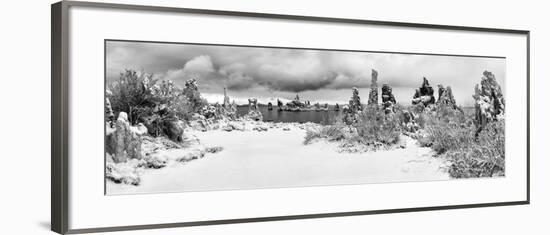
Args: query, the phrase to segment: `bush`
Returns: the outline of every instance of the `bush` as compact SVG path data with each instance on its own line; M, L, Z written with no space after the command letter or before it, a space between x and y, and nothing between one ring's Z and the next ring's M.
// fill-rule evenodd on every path
M166 135L176 140L182 136L179 133L184 129L178 123L179 120L190 120L192 116L208 103L201 97L196 80L192 79L187 82L184 89L177 87L172 81L168 80L159 81L154 79L152 75L131 70L125 70L120 76L118 80L108 85L108 94L113 111L117 113L124 111L128 113L129 120L133 126L139 122L146 126L150 135L156 137L162 135Z
M400 120L400 111L393 114L384 114L384 112L374 107L368 107L359 116L358 122L354 124L357 129L357 141L363 144L369 145L379 143L387 145L395 144L399 141L399 137L401 133Z
M444 152L448 149L452 149L458 146L469 143L473 140L475 132L472 122L468 122L468 119L462 111L453 109L445 106L437 106L432 108L433 111L427 112L423 112L416 114L417 118L416 120L420 127L424 129L425 136L419 138L420 145L434 148L435 151L440 154Z
M315 129L309 129L306 131L306 135L303 143L305 144L309 144L314 140L318 138L322 138L326 139L330 141L337 141L341 140L345 138L345 133L344 131L347 127L342 123L336 123L332 125L329 125L321 126Z
M383 145L388 146L398 142L401 131L399 119L399 113L386 115L383 110L378 110L375 106L364 110L358 115L358 119L356 123L352 125L347 125L342 122L344 121L337 121L331 125L323 125L318 128L307 130L306 135L304 140L304 144L310 144L314 139L321 138L331 141L344 141L349 145L378 146ZM344 120L341 116L338 120Z
M110 92L109 96L112 108L117 113L123 111L129 113L129 121L134 125L143 118L156 114L162 117L168 115L173 115L182 120L189 120L193 113L197 113L207 104L206 100L201 97L196 80L192 79L186 82L186 87L183 89L178 88L173 82L168 80L160 81L154 79L152 75L144 73L139 73L133 70L127 70L120 74L119 80L107 85Z
M444 157L450 161L449 173L453 178L487 177L504 175L505 150L504 121L499 121L490 123L480 132L476 139L476 128L472 121L472 117L470 112L466 112L441 108L437 108L437 112L432 115L424 115L425 119L425 135L419 139L419 143L423 146L431 147L438 155Z
M439 128L435 128L432 126L427 128L428 138L432 148L436 153L441 154L449 150L459 149L474 142L474 133L472 129L468 128L464 129L459 127L456 123L450 123Z
M108 88L111 93L109 96L112 108L116 115L120 112L126 112L128 115L128 119L131 124L136 124L141 117L150 115L151 111L155 106L153 95L149 88L154 86L156 82L152 77L152 75L141 73L131 70L127 70L120 74L119 80L110 84Z
M168 107L169 111L170 112L174 114L174 116L180 120L190 120L192 116L194 113L192 106L193 106L184 95L180 95L176 97L175 97Z
M428 121L429 117L427 114L423 113L418 113L420 114L415 115L415 121L419 126L421 128L425 128Z
M452 177L457 178L484 177L503 176L505 171L505 150L504 121L499 121L488 124L479 134L477 141L474 142L459 149L449 151L446 155L451 160L451 164L449 171Z

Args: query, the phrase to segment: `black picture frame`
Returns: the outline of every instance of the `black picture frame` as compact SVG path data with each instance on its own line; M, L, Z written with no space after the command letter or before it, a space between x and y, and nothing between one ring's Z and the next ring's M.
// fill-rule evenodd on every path
M275 14L212 10L136 5L71 1L63 1L51 5L51 230L61 234L69 234L165 228L222 224L304 219L345 216L365 215L453 209L519 205L525 205L530 203L530 52L530 31L522 30L460 26L379 21L308 16ZM441 206L408 208L330 213L281 216L253 218L246 218L161 224L151 224L127 226L78 229L72 229L68 227L69 218L68 214L69 208L68 199L69 163L70 159L68 155L68 93L69 37L69 27L68 11L71 6L78 6L108 9L133 10L225 16L234 16L258 18L334 23L391 26L446 30L502 33L522 35L526 36L527 96L526 108L527 112L527 154L527 178L526 200L517 201Z

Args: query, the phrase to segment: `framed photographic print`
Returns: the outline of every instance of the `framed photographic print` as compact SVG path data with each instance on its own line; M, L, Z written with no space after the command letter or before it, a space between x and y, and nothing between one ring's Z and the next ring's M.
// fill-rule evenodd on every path
M529 198L529 30L486 28L241 12L84 2L63 1L52 6L52 230L59 233L82 233L296 219L528 204Z

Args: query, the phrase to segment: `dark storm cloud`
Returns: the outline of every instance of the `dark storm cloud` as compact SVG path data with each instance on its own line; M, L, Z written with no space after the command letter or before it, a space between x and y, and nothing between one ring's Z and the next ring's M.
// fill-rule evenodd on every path
M191 77L199 77L201 82L208 83L213 82L225 85L234 89L246 89L252 86L264 86L270 89L275 90L298 92L309 90L316 90L327 87L334 88L350 88L354 86L369 86L369 73L371 65L368 60L362 61L350 61L351 58L334 53L320 51L306 50L224 47L187 45L120 42L109 42L107 48L108 80L112 81L117 78L123 69L134 69L154 74L158 77L174 80L187 79Z
M386 83L402 90L407 97L406 91L413 90L420 85L423 77L427 77L434 88L438 84L452 87L456 94L464 95L463 100L469 99L474 87L484 70L492 71L504 87L505 59L498 59L463 57L414 55L379 53L371 53L280 49L241 47L213 46L180 44L123 42L107 42L107 81L114 81L124 69L132 69L154 74L156 78L172 80L181 86L188 78L197 78L206 92L220 92L223 86L235 91L255 90L264 92L286 92L290 93L324 91L330 90L349 89L353 87L368 88L371 82L371 69L379 71L378 84Z

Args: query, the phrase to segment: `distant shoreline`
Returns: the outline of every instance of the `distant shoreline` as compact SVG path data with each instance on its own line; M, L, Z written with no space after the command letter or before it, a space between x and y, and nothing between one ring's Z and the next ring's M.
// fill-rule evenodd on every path
M460 106L461 108L466 109L473 109L476 107L472 106ZM337 105L333 104L335 105L328 104L329 110L327 111L334 111L334 110L330 108L333 108ZM237 107L248 107L248 104L238 104ZM267 106L269 105L265 104L258 103L258 106L261 107L269 107ZM341 109L344 105L347 105L347 103L337 103ZM277 107L276 104L273 104L273 111L277 111ZM410 104L408 105L404 105L405 107L412 106L414 106ZM302 110L305 111L310 111L310 110ZM289 112L293 112L291 111L286 111ZM315 111L316 110L312 110L311 111ZM362 104L365 105L367 104ZM379 105L381 105L380 103ZM399 103L398 104L399 106Z

